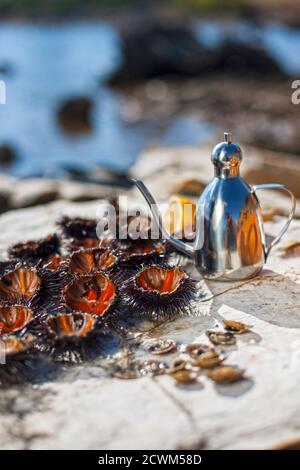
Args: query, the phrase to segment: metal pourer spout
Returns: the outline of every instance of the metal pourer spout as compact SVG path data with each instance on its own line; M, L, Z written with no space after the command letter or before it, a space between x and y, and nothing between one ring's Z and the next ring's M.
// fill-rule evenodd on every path
M224 139L226 143L230 144L232 141L232 133L230 132L224 132Z

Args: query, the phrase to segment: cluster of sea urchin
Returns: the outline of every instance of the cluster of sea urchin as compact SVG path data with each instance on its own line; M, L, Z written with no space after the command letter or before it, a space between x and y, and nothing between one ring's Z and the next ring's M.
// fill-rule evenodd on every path
M110 320L124 310L129 314L145 315L151 318L170 317L188 309L195 294L195 284L181 267L168 265L168 251L164 242L146 239L142 236L137 238L130 237L126 240L97 239L95 220L66 217L59 222L60 232L38 241L30 241L13 246L9 251L10 260L0 265L0 336L7 355L15 355L30 348L46 353L59 360L77 361L96 349L101 341L101 336L109 330ZM149 229L147 220L141 225L143 233ZM121 304L126 305L126 309L119 308Z

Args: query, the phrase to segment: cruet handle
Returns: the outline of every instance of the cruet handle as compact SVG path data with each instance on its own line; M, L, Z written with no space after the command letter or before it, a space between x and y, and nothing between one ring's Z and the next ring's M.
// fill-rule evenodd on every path
M286 232L291 222L295 212L296 206L296 199L294 195L289 189L286 185L280 184L261 184L259 185L254 185L252 186L254 190L255 191L261 189L278 189L287 191L291 197L292 205L291 209L289 213L288 218L285 224L279 233L270 244L266 249L265 256L266 260L271 250L281 239Z

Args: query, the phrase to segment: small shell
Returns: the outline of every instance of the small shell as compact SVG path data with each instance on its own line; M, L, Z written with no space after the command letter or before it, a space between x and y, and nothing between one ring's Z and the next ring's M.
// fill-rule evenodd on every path
M70 271L75 274L89 274L94 273L100 270L105 270L111 267L115 264L117 260L116 256L107 249L101 248L90 249L77 251L73 253L70 260L69 267Z
M176 341L169 339L162 339L150 343L146 345L146 349L152 354L156 355L160 355L167 354L172 352L177 349L176 348L177 346Z
M200 367L204 369L211 369L221 364L222 362L225 358L220 356L217 352L212 349L211 349L199 356L192 364L192 366L196 367Z
M112 376L119 379L125 380L129 380L136 379L140 377L139 371L138 370L130 369L123 369L119 368L121 369L116 369L116 370L112 372Z
M237 334L242 334L249 331L249 327L241 322L236 321L232 320L223 320L224 326L227 331Z
M111 279L102 273L98 273L93 275L82 275L72 281L64 290L64 298L66 305L72 308L72 309L101 316L105 314L114 302L116 298L116 291L115 286Z
M207 331L206 334L211 342L215 345L232 345L236 344L236 340L234 336L231 332L227 331Z
M0 281L0 295L4 298L8 300L16 300L23 297L30 299L37 293L39 289L41 284L41 280L34 268L30 269L24 268L18 268L14 270L9 272L2 277Z
M196 343L192 343L185 346L184 351L186 353L191 357L195 359L199 359L197 358L206 352L210 349L208 345Z
M189 370L183 369L181 370L170 371L168 374L169 375L175 379L178 383L185 384L189 384L196 383L197 381L197 374L194 372Z
M0 335L4 334L13 333L20 330L33 320L33 314L31 309L18 305L13 306L0 306Z
M28 335L22 337L18 337L15 335L3 336L0 340L0 349L1 351L3 347L4 354L7 356L11 356L27 350L32 346L36 338L32 335L30 334L26 334Z
M163 362L154 360L146 360L144 361L140 361L138 364L138 368L141 376L152 376L161 375L165 373L167 369L167 365Z
M210 372L208 374L209 378L216 382L216 383L223 384L230 384L244 378L244 370L238 368L233 366L225 366L225 365L216 368Z
M96 321L92 315L84 313L71 313L67 314L63 314L56 316L50 316L47 320L47 327L49 332L57 339L68 337L72 337L77 338L86 336L94 329Z
M189 362L182 358L177 358L172 362L171 367L168 372L169 373L175 372L187 369L189 369L191 364Z

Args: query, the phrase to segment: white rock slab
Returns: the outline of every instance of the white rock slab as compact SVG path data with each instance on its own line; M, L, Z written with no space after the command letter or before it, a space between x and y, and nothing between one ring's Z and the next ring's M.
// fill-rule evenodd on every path
M279 247L271 254L265 270L260 276L247 282L231 284L204 282L195 274L207 295L206 300L197 304L194 316L166 322L156 329L156 335L175 339L180 343L200 340L207 342L205 331L220 324L223 318L240 320L250 325L252 333L239 336L236 347L229 349L227 362L246 369L247 380L228 386L216 386L203 374L200 385L179 387L168 377L145 378L126 381L108 377L103 370L101 359L89 364L65 368L61 376L33 385L16 386L0 390L0 448L31 449L182 449L200 449L205 448L220 449L273 448L291 440L300 439L300 408L299 403L300 365L300 257L284 258ZM64 214L95 217L98 202L74 204L58 201L48 205L6 213L1 216L0 247L3 258L7 246L18 241L40 237L55 230L55 221ZM278 218L277 222L269 222L266 228L269 235L275 235L284 219ZM294 221L288 237L300 240L300 221Z

